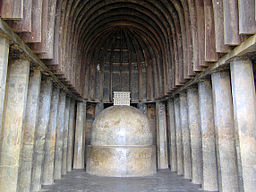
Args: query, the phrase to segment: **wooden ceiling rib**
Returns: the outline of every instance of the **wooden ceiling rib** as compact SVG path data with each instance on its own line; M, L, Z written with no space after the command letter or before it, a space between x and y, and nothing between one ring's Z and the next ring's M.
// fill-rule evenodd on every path
M85 99L100 102L111 102L111 97L113 86L126 90L126 79L130 91L133 87L132 76L138 79L136 86L138 91L134 95L134 102L145 101L150 101L163 98L177 89L220 58L224 54L229 52L239 45L246 39L245 35L252 35L256 33L255 10L255 0L249 0L160 0L102 0L1 0L0 13L2 19L6 20L9 25L30 47L72 91ZM128 54L126 56L121 50L119 56L119 72L97 71L97 63L103 68L108 62L112 63L116 53L113 49L117 49L117 41L121 46L126 46ZM126 78L124 59L128 59L129 74ZM108 91L109 99L104 99L104 90ZM120 83L114 81L118 72ZM110 63L110 69L115 71L115 66ZM133 68L133 62L137 63L137 68ZM118 41L117 36L121 36L122 40ZM110 55L106 49L111 49ZM132 41L126 45L127 40ZM133 60L133 54L137 56Z

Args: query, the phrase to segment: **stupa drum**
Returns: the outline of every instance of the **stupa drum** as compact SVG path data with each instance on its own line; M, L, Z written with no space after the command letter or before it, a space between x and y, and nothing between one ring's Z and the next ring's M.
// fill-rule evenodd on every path
M153 139L152 134L147 117L135 108L128 106L114 106L104 110L98 115L93 124L91 144L87 149L87 158L86 171L91 174L101 176L127 177L153 175L152 174L156 173L156 154L155 145L153 145Z

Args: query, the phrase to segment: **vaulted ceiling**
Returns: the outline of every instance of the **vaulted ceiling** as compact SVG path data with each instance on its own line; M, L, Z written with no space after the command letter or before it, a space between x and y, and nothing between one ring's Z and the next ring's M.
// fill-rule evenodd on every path
M100 102L112 102L112 91L131 91L132 102L148 102L163 98L185 83L214 62L218 61L219 57L228 52L245 40L251 34L256 33L255 22L247 23L254 19L254 8L248 7L245 1L197 0L147 0L143 1L137 0L2 0L1 7L1 17L7 21L9 25L51 69L72 91L86 100Z

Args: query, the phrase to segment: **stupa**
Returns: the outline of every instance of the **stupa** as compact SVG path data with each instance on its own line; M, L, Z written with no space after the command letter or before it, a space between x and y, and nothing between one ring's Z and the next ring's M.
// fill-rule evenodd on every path
M86 170L89 174L101 176L124 177L134 177L152 175L156 172L156 152L155 145L153 145L153 138L147 117L136 108L129 106L120 106L116 106L110 107L104 110L98 115L93 124L91 144L87 150L87 159Z

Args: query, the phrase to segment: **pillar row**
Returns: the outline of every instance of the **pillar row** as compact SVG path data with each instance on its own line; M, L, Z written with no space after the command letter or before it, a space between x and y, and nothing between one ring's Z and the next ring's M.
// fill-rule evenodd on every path
M170 158L169 156L170 161L170 165L172 173L177 171L177 160L176 137L175 117L174 102L174 100L173 99L169 99L168 102L168 107L169 131L169 150Z
M74 161L73 168L76 169L84 169L85 159L85 142L84 138L86 123L86 103L84 102L79 102L78 101L77 106L76 124L75 131L74 157Z
M241 165L241 175L243 183L243 190L247 192L251 192L255 191L256 187L256 139L255 135L256 131L256 105L255 88L253 70L253 66L252 62L248 59L241 59L233 61L230 65L231 69L232 91L234 110L234 121L235 129L238 135L238 142L237 153L239 157Z
M61 179L62 162L63 144L63 135L65 123L65 109L66 97L66 93L62 91L61 90L60 94L58 106L57 124L56 131L56 139L55 152L54 175L54 179Z
M196 184L202 184L203 167L202 162L202 140L200 126L199 104L199 102L198 91L196 87L192 87L187 90L187 95L188 115L188 121L190 133L191 147L192 170L192 182Z
M64 130L63 135L63 145L62 162L62 175L65 175L67 172L67 156L68 140L68 136L69 120L70 103L70 98L68 97L66 97L65 114Z
M202 182L202 186L203 190L212 191L218 191L218 178L217 169L216 148L215 135L214 114L213 109L212 92L212 88L210 80L203 80L205 81L200 81L198 84L199 103L200 123L201 128L202 144L202 161L203 169Z
M168 160L167 141L167 134L166 115L166 104L163 102L157 102L156 104L156 108L157 126L157 152L158 168L161 169L168 169Z
M29 78L29 71L30 65L29 61L25 60L17 59L19 60L13 60L9 62L8 69L5 93L5 103L3 111L2 130L0 140L0 191L6 191L15 192L17 188L18 180L18 175L20 155L22 146L22 135L23 125L25 117L25 111L27 98L27 94Z
M184 178L189 179L191 179L192 173L191 161L191 157L190 138L190 132L188 124L188 119L187 100L187 96L186 92L182 92L181 94L180 92L180 121L182 133L183 154L183 159L184 165L183 163L184 169Z
M37 191L41 190L41 185L49 185L54 183L54 179L61 179L61 174L66 174L66 170L71 171L73 158L75 117L75 100L70 98L66 99L66 94L58 88L53 88L53 83L51 79L42 75L40 70L34 68L30 68L30 61L23 59L8 59L9 53L9 42L4 38L0 38L0 135L0 191L8 191L13 192L20 191L24 192ZM86 104L79 116L83 118L83 128L85 125ZM84 140L82 140L81 147L83 150L80 154L80 158L84 158ZM82 138L84 138L83 129L82 127ZM84 164L84 160L81 164Z
M32 176L31 187L31 191L36 191L40 190L41 186L41 180L42 166L44 158L44 148L46 133L48 126L50 114L50 108L52 92L52 81L48 78L44 77L46 78L42 78L41 85L40 97L39 102L39 109L37 126L35 132L35 137L34 150L33 157Z
M19 191L26 192L30 192L31 178L31 174L33 161L34 143L35 130L37 126L38 118L39 101L41 82L41 73L39 70L35 70L30 73L29 83L28 90L26 108L26 113L23 128L23 141L19 164L19 169L18 186L17 190Z
M213 99L214 109L214 115L215 127L217 135L217 147L218 157L220 172L219 178L221 182L219 182L219 190L224 192L228 191L232 191L234 192L239 191L237 161L235 143L235 133L233 119L233 109L231 89L230 82L230 77L229 72L225 71L217 72L212 74Z
M179 96L175 96L174 101L175 120L176 133L176 137L177 159L177 173L178 175L182 175L184 174L183 157L183 152L182 137L182 133L180 119L180 101Z
M46 135L45 146L45 154L42 169L43 169L42 174L42 178L41 183L44 185L49 185L54 183L54 162L55 154L56 134L57 119L58 109L59 97L60 89L58 88L53 88L51 102L50 116L48 128Z
M70 104L69 120L68 135L68 142L67 159L67 170L68 172L72 170L73 155L74 139L75 120L75 100L71 99Z

